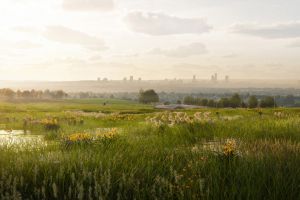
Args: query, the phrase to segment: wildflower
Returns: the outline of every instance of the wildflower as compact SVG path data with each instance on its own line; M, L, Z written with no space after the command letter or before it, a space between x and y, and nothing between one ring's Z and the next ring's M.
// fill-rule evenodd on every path
M232 156L236 153L237 149L237 146L236 141L232 139L228 139L223 147L223 153L224 155L230 157L228 156Z
M275 111L274 116L278 118L282 118L286 116L285 115L283 112L276 112Z
M117 136L117 134L118 130L115 128L113 128L107 131L103 132L101 132L96 134L96 139L98 140L105 139L110 139L108 140L113 139Z
M44 119L39 122L43 125L46 130L53 130L57 131L60 127L57 119Z
M79 142L88 141L92 140L92 136L90 134L86 133L78 133L70 135L67 137L67 141L68 140L72 142Z

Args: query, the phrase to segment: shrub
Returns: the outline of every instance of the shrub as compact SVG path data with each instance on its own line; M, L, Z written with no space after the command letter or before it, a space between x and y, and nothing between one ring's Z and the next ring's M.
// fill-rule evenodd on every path
M57 119L43 119L41 122L42 125L44 126L45 130L50 131L58 131L60 127L59 123L58 123Z

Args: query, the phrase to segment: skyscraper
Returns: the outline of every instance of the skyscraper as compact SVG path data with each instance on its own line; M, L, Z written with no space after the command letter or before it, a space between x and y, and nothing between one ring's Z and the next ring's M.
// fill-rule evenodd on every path
M225 81L228 82L229 82L229 76L227 74L225 77Z

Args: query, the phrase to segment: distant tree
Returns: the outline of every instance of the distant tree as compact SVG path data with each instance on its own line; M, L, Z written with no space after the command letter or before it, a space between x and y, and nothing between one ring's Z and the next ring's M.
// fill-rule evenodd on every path
M242 101L241 106L243 108L247 108L248 106L246 102Z
M218 107L222 107L220 108L225 107L230 107L231 103L229 99L227 98L221 98L218 102Z
M56 99L60 99L64 98L65 94L62 90L57 90L59 91L50 91L50 94L51 98Z
M154 103L159 102L159 97L157 93L154 90L150 89L152 90L147 90L145 91L141 90L139 94L139 102L142 103L148 104L149 103Z
M79 94L79 98L82 99L89 98L89 94L86 92L80 92Z
M194 105L195 103L195 98L191 96L186 96L183 101L184 103L185 104L190 105Z
M5 89L0 89L0 96L7 98L17 98L36 99L44 99L57 98L59 99L64 98L68 96L68 94L61 90L55 91L45 90L44 92L40 90L36 90L32 89L33 90L28 90L20 91L22 90L17 90L17 92L13 91L14 90L7 88L3 88Z
M12 90L8 88L3 88L5 89L1 89L0 94L2 96L8 98L13 98L15 94L16 93Z
M295 97L293 95L290 95L286 96L286 97L284 101L284 104L289 106L293 106L295 103Z
M17 90L16 95L17 98L21 98L22 96L22 92L19 90Z
M64 91L60 90L56 91L54 91L54 97L58 99L60 99L64 98L68 96Z
M46 98L51 98L51 94L49 89L46 89L43 93L43 97Z
M177 100L177 104L182 104L181 100Z
M212 99L211 98L208 102L207 106L210 107L216 107L216 102Z
M25 98L30 98L31 96L31 92L27 90L26 90L22 92L22 97Z
M235 93L237 94L235 94L231 97L229 101L230 101L230 106L234 108L241 107L242 101L241 96L240 98L239 94Z
M201 102L202 107L203 106L207 106L208 102L208 99L202 99Z
M38 92L37 90L37 98L43 98L43 91L39 90Z
M250 96L248 100L248 104L249 108L254 108L258 107L258 100L256 96Z
M164 102L164 105L170 105L170 103L171 102L168 101Z
M274 97L269 96L265 97L264 99L262 99L260 103L260 107L265 108L272 107L276 107L276 103Z

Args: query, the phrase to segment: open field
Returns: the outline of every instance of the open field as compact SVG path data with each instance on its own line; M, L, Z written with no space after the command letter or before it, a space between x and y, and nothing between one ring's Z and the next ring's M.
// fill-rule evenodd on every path
M144 199L300 199L300 109L279 108L275 109L201 109L172 111L166 112L154 109L151 105L143 105L133 102L108 99L88 99L84 100L70 100L35 102L0 102L0 127L9 134L0 137L0 161L0 199ZM14 143L17 137L28 137L39 138L22 143ZM23 130L25 135L14 135L12 130Z

